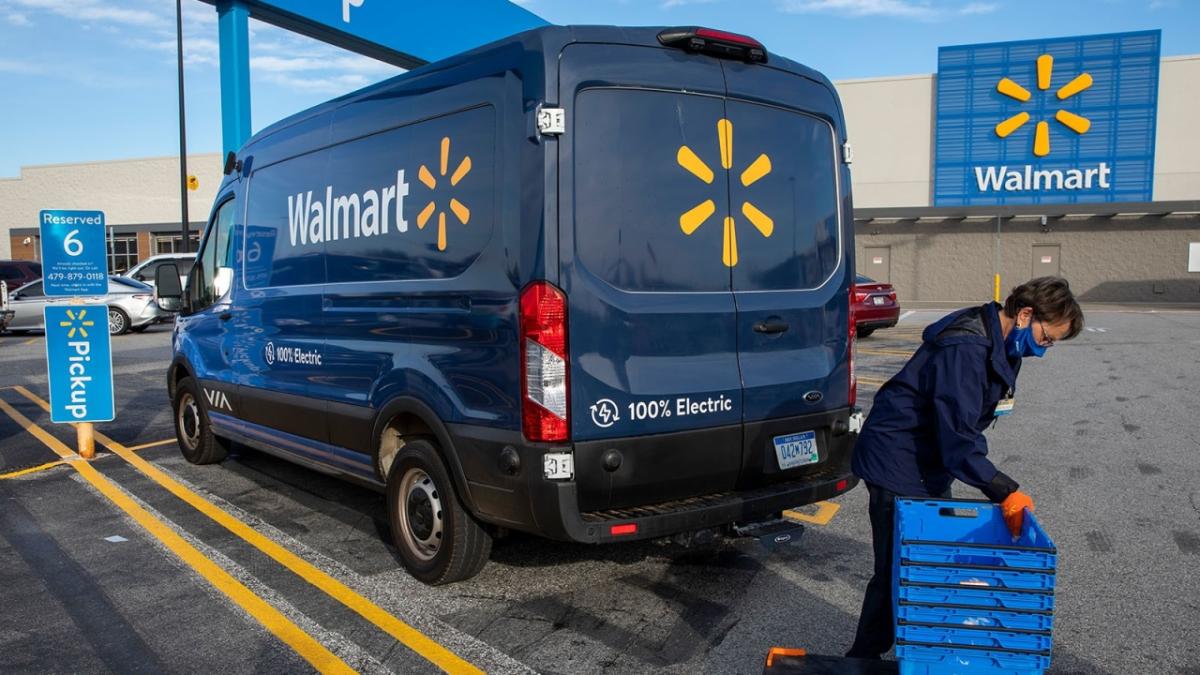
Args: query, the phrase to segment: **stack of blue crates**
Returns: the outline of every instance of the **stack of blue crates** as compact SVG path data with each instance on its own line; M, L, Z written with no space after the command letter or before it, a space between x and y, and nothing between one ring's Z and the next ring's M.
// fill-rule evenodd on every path
M1020 537L1012 538L998 505L987 502L958 500L897 499L896 510L893 596L896 621L897 655L902 675L964 674L1013 675L1040 674L1050 665L1057 552L1053 543L1031 514L1026 516Z

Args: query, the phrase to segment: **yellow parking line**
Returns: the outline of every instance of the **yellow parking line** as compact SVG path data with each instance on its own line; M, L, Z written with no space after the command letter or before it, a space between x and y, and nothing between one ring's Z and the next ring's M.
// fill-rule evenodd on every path
M161 440L130 447L126 448L132 452L159 446L176 443L177 439L173 438Z
M41 338L31 338L22 343L24 345L28 345L33 343L39 340Z
M791 520L797 520L823 526L829 523L840 509L840 504L824 501L816 503L818 510L816 514L810 515L793 510L784 510L783 516Z
M50 469L64 464L64 460L60 460L4 474L0 474L0 479L10 479Z
M168 476L152 464L101 433L96 432L95 436L99 442L176 496L264 553L306 581L340 602L446 672L454 674L464 673L481 674L482 671L334 578L273 541ZM15 386L16 391L48 411L47 403L21 386Z
M205 579L237 604L322 673L355 673L352 668L293 622L237 580L124 493L118 487L86 461L74 461L80 458L60 441L27 418L5 401L0 400L0 409L32 435L71 465L94 487ZM30 396L22 387L17 389Z

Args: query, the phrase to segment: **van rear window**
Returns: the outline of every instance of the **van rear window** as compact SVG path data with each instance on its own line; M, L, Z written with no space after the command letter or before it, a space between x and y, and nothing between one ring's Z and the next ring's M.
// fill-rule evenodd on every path
M624 290L690 292L732 290L784 290L817 288L834 273L840 257L837 170L833 127L819 118L784 109L708 96L637 89L591 89L577 97L574 154L574 212L575 256L591 273Z
M676 161L679 148L686 145L720 172L719 149L716 124L723 114L722 98L642 90L591 89L577 96L574 142L574 214L575 256L591 273L621 289L639 291L711 292L729 290L729 272L721 263L722 233L720 219L715 216L689 236L681 232L680 214L711 199L716 211L726 212L727 194L725 177L715 172L709 184L685 172Z
M734 157L730 174L731 212L736 221L740 260L733 270L734 291L812 289L821 286L837 269L840 254L836 143L832 126L819 118L779 108L732 100L727 102L728 117L732 122ZM770 171L760 176L763 155L769 158ZM768 219L770 236L764 236Z

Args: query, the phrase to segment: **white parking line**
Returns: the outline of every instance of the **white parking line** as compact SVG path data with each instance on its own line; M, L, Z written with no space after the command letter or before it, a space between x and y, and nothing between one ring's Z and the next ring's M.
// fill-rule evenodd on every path
M902 313L897 321L902 321L915 313L915 310L909 310Z

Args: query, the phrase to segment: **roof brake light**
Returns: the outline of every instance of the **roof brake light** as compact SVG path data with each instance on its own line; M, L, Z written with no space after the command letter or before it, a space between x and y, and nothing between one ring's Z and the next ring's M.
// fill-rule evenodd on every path
M658 39L662 45L703 53L720 58L734 58L756 63L765 63L767 59L766 49L761 43L751 37L725 31L693 26L666 29L658 34Z

